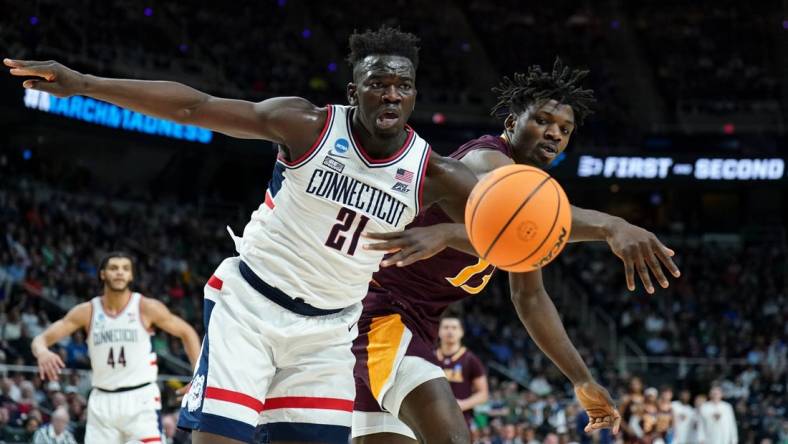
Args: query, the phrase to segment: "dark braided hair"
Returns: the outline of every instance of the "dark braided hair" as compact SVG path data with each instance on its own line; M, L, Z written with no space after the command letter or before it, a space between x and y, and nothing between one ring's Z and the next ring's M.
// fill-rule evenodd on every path
M592 89L582 89L581 82L588 74L588 70L571 69L563 65L559 57L555 59L552 72L544 72L539 65L533 65L528 68L527 74L515 73L513 80L508 77L504 77L498 86L491 90L498 95L499 102L493 107L491 114L497 117L504 117L510 113L519 114L526 110L533 104L554 99L560 103L571 106L579 127L587 116L593 113L591 106L596 102Z
M363 33L354 32L349 39L350 54L347 59L353 69L357 63L370 55L392 55L401 56L409 59L413 65L415 70L418 66L418 56L420 39L412 33L404 32L398 29L383 25L376 31L367 30Z

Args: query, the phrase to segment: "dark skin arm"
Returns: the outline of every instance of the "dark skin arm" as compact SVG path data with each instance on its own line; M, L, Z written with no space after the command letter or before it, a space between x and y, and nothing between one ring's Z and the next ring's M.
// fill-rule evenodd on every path
M621 417L607 390L594 381L588 369L567 334L555 306L544 288L541 270L525 273L510 273L511 298L519 318L534 341L572 383L581 406L588 412L589 422L585 429L586 432L603 428L612 428L614 433L618 433Z
M99 77L80 73L54 61L31 61L3 59L13 76L32 77L22 82L25 88L43 91L59 97L82 95L109 102L124 108L183 124L200 126L238 138L263 139L278 143L287 147L289 159L295 159L308 150L321 131L327 116L327 110L316 106L304 99L296 97L282 97L269 99L258 103L232 99L218 98L177 82L117 79Z
M659 284L664 288L670 284L662 269L662 265L675 277L681 276L678 268L671 258L675 253L661 243L653 233L631 224L620 218L596 211L584 209L572 206L572 229L569 242L592 241L606 241L615 255L624 263L627 286L630 291L635 290L635 270L640 277L647 292L653 293L654 289L649 272L653 273ZM384 242L367 245L371 249L398 252L383 262L381 266L405 266L432 256L443 250L447 246L470 254L478 256L469 241L464 226L457 224L440 224L428 227L416 227L397 233L374 234L370 237ZM479 179L496 168L514 163L511 158L496 150L477 149L465 156L462 161Z
M454 222L464 223L465 204L470 193L477 182L476 175L466 166L461 162L453 158L445 157L432 153L427 166L422 199L424 208L437 203Z

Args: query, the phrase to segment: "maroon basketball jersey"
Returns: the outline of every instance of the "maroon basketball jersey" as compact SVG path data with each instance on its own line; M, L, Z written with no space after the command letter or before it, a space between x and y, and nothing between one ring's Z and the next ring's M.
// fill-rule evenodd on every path
M469 398L472 394L473 381L479 377L484 376L486 372L484 366L478 358L464 347L462 347L453 355L449 356L445 356L441 354L440 350L436 350L436 358L452 388L455 398L459 400ZM469 410L464 412L466 419L470 419L473 412Z
M476 257L453 249L448 248L434 256L406 267L395 267L381 268L373 277L369 292L364 301L364 316L372 317L399 312L406 326L416 335L431 344L435 343L441 314L451 304L482 291L492 276L495 267ZM512 154L508 144L499 137L487 135L466 143L450 156L459 159L471 151L479 149L489 149L499 151L511 158ZM421 212L407 228L453 222L436 204Z

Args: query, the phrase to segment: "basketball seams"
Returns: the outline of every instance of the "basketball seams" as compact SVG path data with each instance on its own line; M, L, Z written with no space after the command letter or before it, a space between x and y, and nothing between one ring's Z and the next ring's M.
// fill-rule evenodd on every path
M557 187L555 181L551 181L551 186L552 184L556 193L558 205L556 209L554 219L550 229L547 233L543 238L542 242L534 249L534 251L527 256L517 262L500 266L500 268L504 269L507 267L511 267L515 266L524 262L530 258L540 250L544 244L550 237L552 233L555 229L557 225L557 221L561 213L561 202L562 204L561 194Z
M511 176L528 171L518 170L507 174L504 176L497 179L485 189L481 195L477 198L471 216L470 220L470 224L466 228L467 233L472 244L473 244L472 236L475 219L479 205L482 201L484 196L499 183L505 179ZM482 256L482 260L486 257ZM471 195L470 198L474 198Z
M512 214L509 219L499 231L495 238L489 246L482 257L486 258L494 247L497 242L508 228L512 222L533 196L535 196L538 192L551 178L548 174L537 187L535 187ZM529 171L521 171L524 173L529 173ZM494 188L492 184L488 189Z

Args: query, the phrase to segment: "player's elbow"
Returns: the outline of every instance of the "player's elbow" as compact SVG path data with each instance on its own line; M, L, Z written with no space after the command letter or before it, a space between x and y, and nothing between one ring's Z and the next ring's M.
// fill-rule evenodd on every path
M201 108L211 100L212 96L205 94L193 103L175 110L171 117L174 122L185 125L194 124L196 116Z

